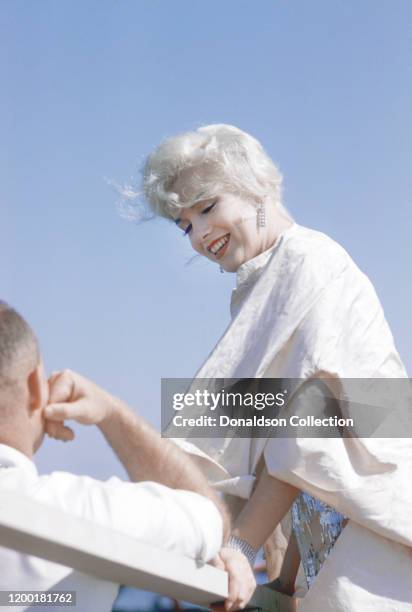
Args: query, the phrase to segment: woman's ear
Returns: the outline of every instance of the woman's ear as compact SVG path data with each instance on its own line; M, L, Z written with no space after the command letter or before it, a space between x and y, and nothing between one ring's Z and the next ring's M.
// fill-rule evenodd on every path
M42 362L40 361L34 370L28 376L27 382L29 397L29 407L31 411L42 409L45 407L48 401L48 393L49 393L47 380L45 376L44 369Z

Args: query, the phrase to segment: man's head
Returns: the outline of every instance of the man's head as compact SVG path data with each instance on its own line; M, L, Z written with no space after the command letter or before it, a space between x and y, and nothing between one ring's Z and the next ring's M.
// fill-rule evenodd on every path
M25 320L12 308L6 303L0 300L0 442L12 446L31 457L40 445L44 436L45 426L43 411L48 399L48 386L40 356L37 340L32 330Z

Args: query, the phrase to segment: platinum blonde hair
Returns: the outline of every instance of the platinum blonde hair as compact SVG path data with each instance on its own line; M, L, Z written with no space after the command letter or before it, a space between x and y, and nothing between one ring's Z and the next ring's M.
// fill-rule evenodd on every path
M179 213L180 209L192 206L198 201L218 196L223 190L248 196L259 202L267 201L278 207L286 217L292 218L281 202L282 176L277 167L254 137L231 125L219 124L212 124L167 139L154 149L144 164L142 185L145 198L153 214L169 219L174 219ZM185 197L184 188L180 195L174 190L174 184L181 174L190 171L190 187L195 196ZM129 188L122 192L129 198L137 195Z

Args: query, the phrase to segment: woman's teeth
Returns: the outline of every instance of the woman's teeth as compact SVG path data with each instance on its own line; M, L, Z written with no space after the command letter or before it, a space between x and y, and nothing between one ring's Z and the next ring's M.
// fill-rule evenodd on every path
M209 249L212 254L216 255L224 245L228 242L230 237L228 233L227 235L222 238L211 246Z

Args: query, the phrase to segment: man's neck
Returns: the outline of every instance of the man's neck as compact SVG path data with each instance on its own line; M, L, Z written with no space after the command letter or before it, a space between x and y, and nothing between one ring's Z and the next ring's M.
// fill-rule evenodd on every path
M17 450L25 455L30 459L34 458L33 457L33 446L30 440L27 439L27 435L22 435L22 432L17 427L12 430L10 428L4 427L0 420L0 444L7 445Z

